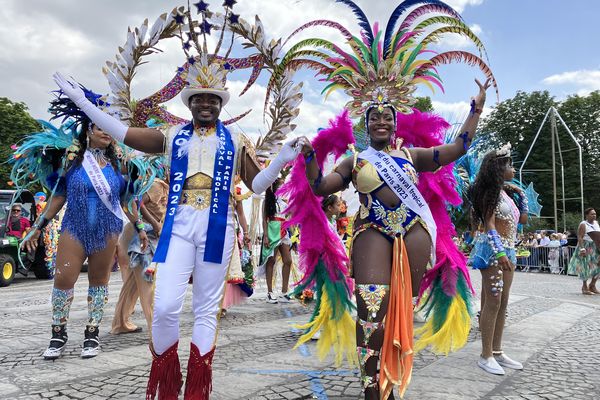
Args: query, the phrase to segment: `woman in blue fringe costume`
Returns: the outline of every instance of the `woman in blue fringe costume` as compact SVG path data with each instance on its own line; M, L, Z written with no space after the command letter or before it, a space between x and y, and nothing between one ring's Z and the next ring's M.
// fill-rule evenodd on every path
M72 137L72 144L61 157L53 157L55 171L44 182L53 189L54 194L47 206L45 212L34 224L34 229L24 243L28 250L35 248L42 230L67 203L56 254L56 270L52 295L52 337L43 357L48 360L58 359L65 350L67 341L67 324L74 295L74 287L85 260L88 259L88 316L81 354L82 358L96 357L100 350L98 334L108 296L108 284L118 238L123 226L122 196L126 191L126 183L121 174L117 154L111 137L91 123L89 119L71 100L59 93L51 103L50 112L54 115L53 119L59 118L75 120L66 128ZM46 155L46 149L36 153L35 143L54 136L59 141L65 139L60 137L64 131L52 132L51 124L44 124L46 131L29 137L17 151L19 161L12 167L15 184L24 183L25 175L17 176L20 171L26 170L24 163L41 161ZM101 104L100 96L84 88L87 97L97 104ZM145 243L147 239L143 229L139 229L140 239ZM130 214L129 219L135 223L135 219ZM62 161L61 168L56 164Z

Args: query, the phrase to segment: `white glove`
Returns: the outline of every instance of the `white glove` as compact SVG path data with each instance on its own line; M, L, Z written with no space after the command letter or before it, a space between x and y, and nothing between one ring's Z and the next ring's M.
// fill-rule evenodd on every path
M57 71L53 76L55 82L66 96L68 96L77 106L81 108L81 107L87 99L84 92L79 85L70 81L65 78Z
M90 119L97 126L116 140L120 142L124 141L128 128L120 121L99 109L86 98L84 93L78 84L72 82L63 77L60 73L56 72L53 76L55 83L60 87L64 94L70 98Z
M299 139L294 139L284 144L276 158L269 164L267 168L266 168L256 175L252 183L252 189L254 193L259 194L265 191L277 178L281 170L288 163L296 159L301 150L302 144Z

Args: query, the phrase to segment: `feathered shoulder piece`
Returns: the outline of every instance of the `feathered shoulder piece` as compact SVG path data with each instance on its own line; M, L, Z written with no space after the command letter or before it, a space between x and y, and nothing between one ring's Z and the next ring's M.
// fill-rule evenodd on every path
M8 162L12 164L11 179L14 185L18 190L27 188L37 183L52 191L58 179L67 169L69 163L75 159L80 148L77 136L76 123L70 120L58 128L46 121L38 120L44 131L31 134L22 142L13 146L14 152Z
M290 35L288 39L307 28L320 25L335 29L345 37L348 49L344 49L327 40L315 38L306 39L293 44L280 65L283 70L304 67L316 70L329 83L323 91L328 94L337 89L343 90L353 99L345 105L353 117L361 117L370 106L392 106L400 113L410 113L415 100L413 93L420 84L433 90L435 86L443 89L436 67L440 65L461 62L478 67L492 82L497 92L497 85L491 70L482 58L486 52L483 44L453 8L438 0L407 0L398 5L392 13L383 31L377 23L371 24L363 11L352 0L335 0L350 8L356 16L361 30L361 38L353 36L347 28L332 20L316 20L303 25ZM455 50L438 53L428 48L447 33L459 34L470 40L479 51L479 56L466 51Z

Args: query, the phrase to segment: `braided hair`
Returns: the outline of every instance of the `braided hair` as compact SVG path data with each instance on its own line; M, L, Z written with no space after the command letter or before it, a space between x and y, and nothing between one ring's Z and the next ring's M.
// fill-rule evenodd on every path
M506 156L498 157L495 151L491 151L485 155L478 173L469 195L470 201L472 205L473 215L475 226L479 223L485 224L485 222L494 212L499 200L500 193L504 185L504 174L506 170L511 164L511 158Z

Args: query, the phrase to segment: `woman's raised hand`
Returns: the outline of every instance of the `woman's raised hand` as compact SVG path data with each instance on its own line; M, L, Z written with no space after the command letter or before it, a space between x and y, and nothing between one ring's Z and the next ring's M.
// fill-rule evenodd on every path
M86 99L84 91L81 88L77 83L72 82L64 77L63 75L57 72L52 76L55 82L66 96L68 96L74 103L79 105L78 101L79 102Z
M479 92L474 99L476 108L482 108L485 103L486 97L486 93L487 89L491 86L492 82L490 78L489 78L482 84L478 79L474 79L479 88Z

